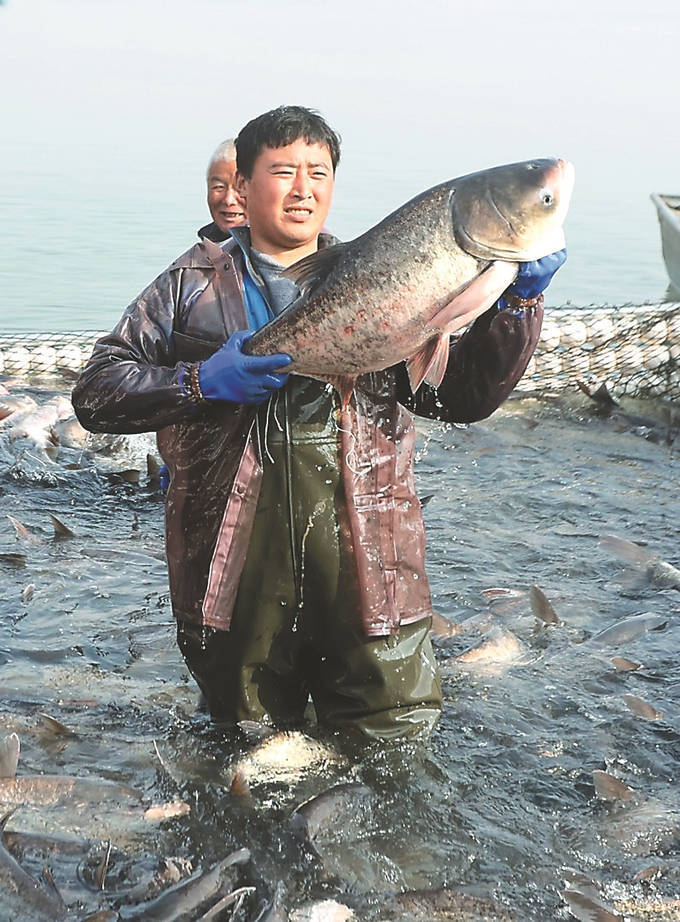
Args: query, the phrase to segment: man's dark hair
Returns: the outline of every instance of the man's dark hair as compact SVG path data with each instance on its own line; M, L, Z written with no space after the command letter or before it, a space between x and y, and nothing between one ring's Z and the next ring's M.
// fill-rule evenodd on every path
M276 149L291 144L300 139L309 144L317 143L328 147L332 162L334 173L340 158L340 136L334 132L318 112L301 106L280 106L253 119L244 126L235 141L237 156L237 169L244 176L250 180L256 158L265 147Z

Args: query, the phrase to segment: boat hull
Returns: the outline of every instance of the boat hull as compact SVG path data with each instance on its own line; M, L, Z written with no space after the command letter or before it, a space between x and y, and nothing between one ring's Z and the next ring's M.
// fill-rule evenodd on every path
M663 257L669 277L674 288L680 293L680 196L663 195L654 193L650 196L656 207L660 225Z

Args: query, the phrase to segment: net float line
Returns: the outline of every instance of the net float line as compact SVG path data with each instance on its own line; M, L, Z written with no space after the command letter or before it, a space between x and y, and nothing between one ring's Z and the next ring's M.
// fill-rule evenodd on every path
M680 302L664 302L655 304L577 307L546 308L539 346L516 390L536 392L553 391L583 383L593 388L604 382L614 396L680 398ZM109 331L70 331L47 333L0 333L0 375L34 378L64 378L72 381L89 359L95 341Z

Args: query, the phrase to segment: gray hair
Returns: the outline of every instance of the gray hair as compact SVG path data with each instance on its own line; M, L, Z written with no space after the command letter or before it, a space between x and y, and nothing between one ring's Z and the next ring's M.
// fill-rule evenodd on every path
M231 138L224 141L217 147L209 161L206 172L206 180L209 179L211 167L217 162L223 161L228 162L236 162L236 149L234 139Z

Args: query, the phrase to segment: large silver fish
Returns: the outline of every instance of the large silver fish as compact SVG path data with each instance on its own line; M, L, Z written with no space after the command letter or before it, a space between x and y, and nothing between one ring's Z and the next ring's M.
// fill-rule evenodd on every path
M285 311L253 335L243 350L256 355L286 351L294 360L286 370L332 382L347 403L357 377L406 360L413 391L425 380L438 387L446 369L450 334L468 324L491 306L516 277L519 262L535 260L564 247L563 225L575 178L572 164L560 159L540 159L496 167L445 182L419 195L355 240L319 251L288 268L284 274L298 284L301 294Z

